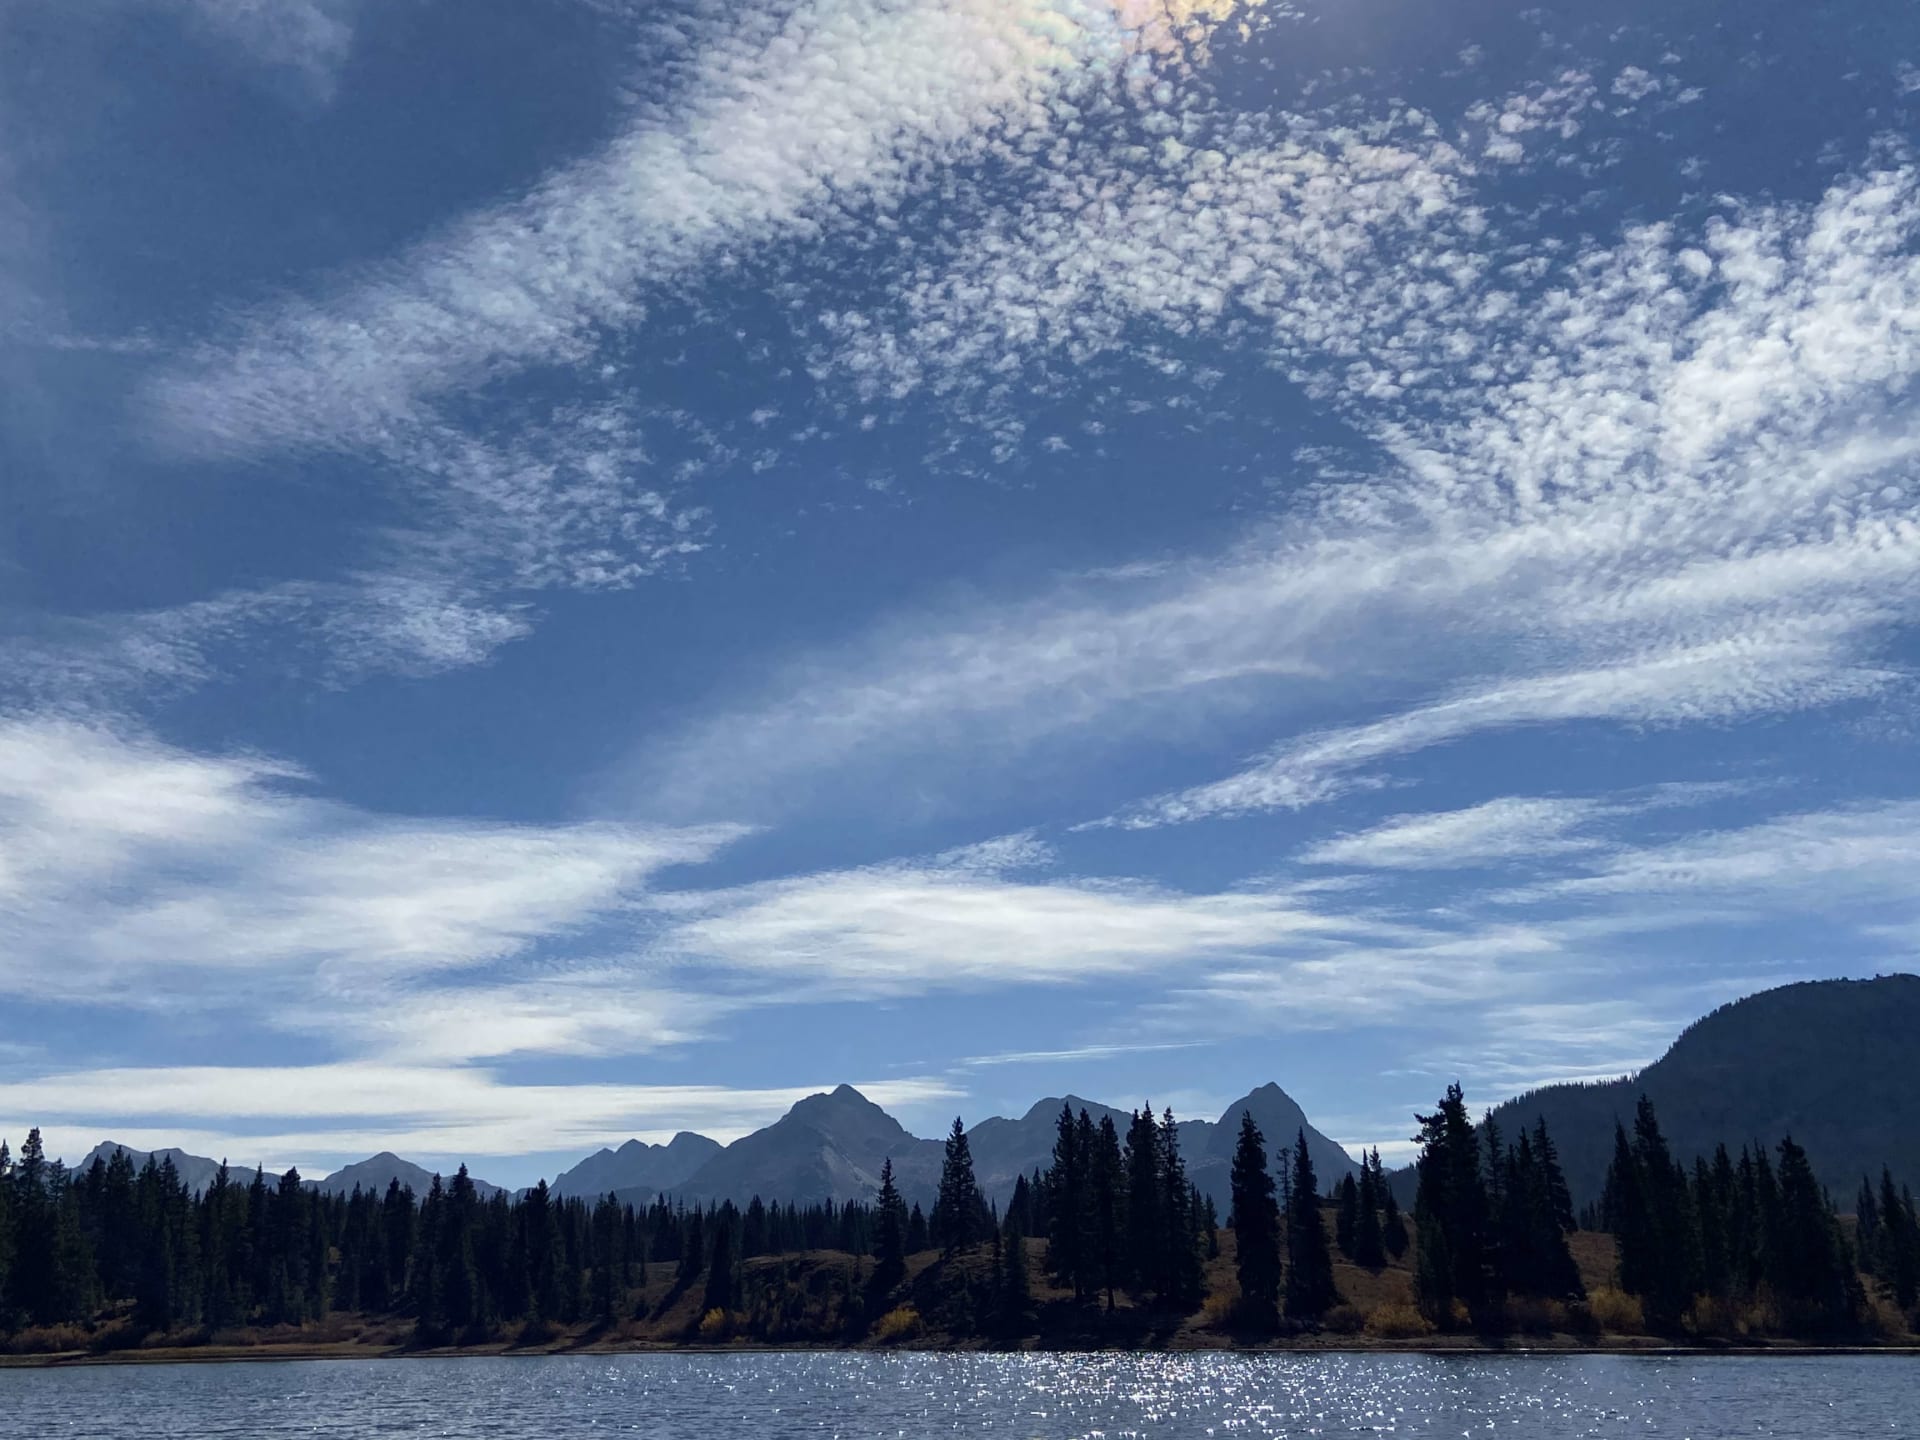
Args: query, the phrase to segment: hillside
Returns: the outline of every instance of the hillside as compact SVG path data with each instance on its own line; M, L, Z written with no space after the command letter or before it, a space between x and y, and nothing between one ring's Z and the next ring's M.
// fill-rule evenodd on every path
M827 1201L870 1200L877 1191L882 1164L891 1156L898 1184L908 1199L928 1202L936 1189L943 1151L940 1142L911 1136L892 1116L847 1084L831 1092L804 1098L775 1123L739 1139L703 1164L674 1193L688 1200L745 1202L755 1196L806 1205Z
M632 1138L616 1149L603 1148L555 1178L550 1188L556 1195L595 1198L611 1193L630 1201L643 1201L660 1192L669 1191L687 1182L703 1165L723 1151L719 1143L703 1135L682 1131L664 1145L649 1144Z
M1615 1120L1630 1126L1639 1095L1649 1096L1676 1156L1687 1162L1724 1139L1731 1149L1756 1138L1770 1147L1788 1133L1806 1148L1817 1175L1845 1210L1865 1172L1877 1178L1883 1162L1901 1177L1920 1175L1920 1091L1913 1082L1920 1059L1920 976L1894 975L1863 981L1814 981L1784 986L1723 1006L1685 1029L1662 1058L1634 1077L1604 1083L1545 1087L1495 1107L1494 1118L1507 1132L1543 1116L1556 1142L1576 1204L1598 1199L1612 1150Z
M362 1190L383 1194L396 1178L402 1187L411 1189L417 1198L425 1197L431 1185L432 1172L387 1151L337 1171L318 1182L317 1188L327 1194L348 1194L357 1186ZM481 1199L488 1199L502 1191L500 1187L470 1176ZM452 1178L452 1169L443 1174L443 1185Z
M158 1164L171 1160L179 1177L192 1193L199 1195L213 1182L222 1162L208 1157L194 1155L177 1148L165 1148L149 1152L138 1150L114 1141L104 1141L86 1154L74 1168L76 1173L84 1174L96 1160L109 1162L116 1151L123 1152L136 1171L142 1170L150 1158ZM240 1166L228 1166L229 1183L242 1187L252 1185L255 1169Z

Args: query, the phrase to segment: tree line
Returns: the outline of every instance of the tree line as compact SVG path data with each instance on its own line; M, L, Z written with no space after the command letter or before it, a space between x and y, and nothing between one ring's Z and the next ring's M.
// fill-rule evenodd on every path
M647 1317L647 1266L671 1265L671 1288L652 1313L691 1293L718 1335L740 1322L764 1337L858 1338L891 1312L923 1307L939 1332L1014 1340L1039 1328L1091 1324L1120 1306L1156 1325L1176 1324L1204 1304L1222 1326L1253 1337L1315 1327L1342 1305L1333 1254L1368 1272L1405 1265L1417 1309L1431 1327L1503 1333L1538 1311L1595 1318L1569 1240L1579 1228L1613 1235L1616 1291L1637 1306L1631 1325L1657 1333L1860 1334L1873 1323L1874 1293L1909 1315L1920 1300L1920 1222L1910 1190L1863 1179L1850 1231L1793 1139L1680 1163L1643 1098L1630 1129L1618 1125L1604 1193L1578 1217L1545 1122L1507 1137L1488 1115L1476 1125L1456 1084L1418 1124L1412 1211L1403 1213L1376 1149L1324 1195L1302 1130L1272 1153L1252 1114L1243 1113L1231 1162L1227 1216L1189 1180L1172 1111L1131 1111L1123 1125L1062 1106L1049 1166L1018 1178L1003 1212L981 1193L962 1121L954 1120L930 1211L904 1201L887 1161L872 1202L687 1204L557 1197L544 1182L518 1196L482 1195L464 1167L418 1196L395 1181L383 1192L320 1193L294 1171L237 1184L225 1166L196 1194L167 1159L102 1156L78 1174L47 1157L36 1129L16 1159L0 1141L0 1332L118 1321L122 1335L305 1325L336 1313L409 1317L418 1344L447 1344ZM847 1256L828 1284L802 1263L749 1267L743 1262L804 1252ZM1061 1297L1041 1316L1028 1266L1036 1262Z
M483 1199L464 1166L447 1182L436 1176L423 1197L393 1181L384 1192L323 1193L304 1183L297 1169L236 1184L224 1164L196 1195L169 1158L150 1158L137 1170L124 1150L99 1158L78 1174L46 1156L36 1128L16 1159L0 1140L0 1331L87 1323L108 1312L124 1311L139 1330L296 1326L336 1313L411 1313L421 1342L449 1344L507 1327L622 1319L645 1263L673 1263L681 1285L720 1274L715 1298L725 1303L735 1261L815 1249L870 1254L876 1227L874 1206L860 1203L686 1207L659 1198L649 1205L555 1196L543 1181L516 1199L500 1192ZM903 1245L927 1249L928 1222L917 1206L903 1219Z
M1866 1327L1870 1319L1861 1270L1880 1278L1893 1305L1911 1312L1920 1286L1920 1232L1910 1191L1898 1191L1884 1168L1878 1191L1863 1178L1853 1239L1849 1239L1834 1202L1817 1181L1805 1150L1789 1136L1778 1141L1775 1160L1763 1145L1743 1145L1736 1162L1724 1143L1688 1167L1673 1157L1651 1102L1640 1098L1631 1132L1616 1124L1614 1152L1594 1223L1617 1237L1619 1286L1642 1301L1648 1326L1657 1330L1760 1329L1813 1337L1851 1335Z

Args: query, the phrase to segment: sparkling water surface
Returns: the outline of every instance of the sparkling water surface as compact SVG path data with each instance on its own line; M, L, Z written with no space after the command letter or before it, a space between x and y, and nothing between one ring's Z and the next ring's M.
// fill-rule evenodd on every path
M799 1436L878 1437L993 1436L1120 1440L1129 1437L1515 1436L1819 1437L1920 1436L1920 1359L1893 1356L1764 1358L1432 1357L1409 1355L878 1355L760 1353L292 1362L0 1370L0 1434L154 1440L158 1437L596 1436L619 1433L698 1440Z

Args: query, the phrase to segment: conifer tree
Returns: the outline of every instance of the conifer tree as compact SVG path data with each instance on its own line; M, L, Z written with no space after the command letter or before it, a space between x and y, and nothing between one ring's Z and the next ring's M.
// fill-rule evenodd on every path
M875 1287L882 1291L890 1291L905 1275L905 1265L907 1217L903 1201L894 1179L890 1155L883 1162L880 1187L876 1200Z
M906 1242L907 1253L914 1254L923 1252L931 1248L931 1243L928 1223L920 1206L916 1201L911 1208L908 1219Z
M1240 1322L1253 1330L1271 1330L1277 1322L1281 1271L1279 1217L1263 1134L1249 1112L1244 1109L1230 1172L1231 1201L1230 1222L1235 1237L1236 1270L1241 1296Z
M1176 1121L1171 1108L1165 1108L1159 1130L1161 1194L1159 1198L1163 1259L1160 1278L1155 1288L1159 1305L1178 1314L1190 1313L1201 1301L1203 1285L1203 1273L1193 1195L1180 1149Z
M1001 1332L1009 1338L1024 1333L1028 1325L1031 1296L1025 1237L1018 1212L1010 1209L1002 1236L998 1286Z
M1359 1214L1359 1189L1355 1178L1350 1174L1344 1177L1337 1188L1336 1209L1336 1243L1341 1253L1349 1259L1354 1258Z
M1320 1207L1316 1176L1302 1128L1298 1133L1293 1155L1288 1213L1286 1218L1287 1254L1284 1300L1286 1316L1296 1320L1316 1320L1338 1301L1330 1250Z
M1396 1195L1385 1179L1376 1149L1374 1157L1376 1175L1379 1179L1382 1212L1381 1225L1383 1247L1389 1257L1397 1261L1405 1254L1410 1242L1407 1224L1400 1210Z
M930 1220L931 1239L948 1255L969 1247L982 1237L978 1219L982 1207L974 1174L969 1143L962 1120L956 1116L945 1144L943 1166L935 1205Z
M1383 1267L1386 1259L1380 1210L1380 1202L1383 1178L1378 1172L1378 1149L1369 1154L1363 1154L1360 1177L1356 1189L1351 1258L1361 1267L1377 1270Z
M1417 1300L1427 1317L1443 1328L1452 1326L1454 1302L1462 1303L1475 1326L1490 1327L1496 1322L1490 1306L1492 1288L1487 1266L1487 1199L1479 1168L1480 1144L1457 1083L1449 1087L1434 1114L1419 1116L1421 1152L1416 1167L1418 1182L1415 1209L1418 1243L1415 1282Z
M1091 1287L1104 1292L1106 1308L1110 1311L1114 1308L1115 1291L1124 1280L1125 1199L1124 1168L1118 1135L1110 1116L1103 1116L1094 1132L1088 1175L1090 1229L1087 1247L1092 1264Z
M1076 1301L1085 1300L1087 1267L1084 1242L1087 1223L1089 1157L1082 1130L1069 1105L1064 1104L1057 1122L1052 1164L1045 1185L1049 1221L1048 1240L1048 1266L1055 1284L1073 1288Z
M1159 1129L1150 1104L1131 1114L1128 1132L1125 1140L1127 1255L1126 1265L1129 1290L1137 1296L1155 1289L1160 1280L1164 1252L1162 1210L1163 1193L1162 1160Z

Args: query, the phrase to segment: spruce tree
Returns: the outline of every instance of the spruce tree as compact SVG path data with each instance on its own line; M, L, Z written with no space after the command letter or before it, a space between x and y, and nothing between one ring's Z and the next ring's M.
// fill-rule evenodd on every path
M1344 1177L1337 1188L1336 1211L1336 1243L1341 1253L1349 1259L1354 1258L1359 1214L1359 1187L1354 1177L1350 1174Z
M968 1141L962 1120L956 1116L945 1144L943 1164L936 1201L930 1220L931 1239L949 1256L972 1245L981 1237L979 1218L981 1206Z
M883 1162L880 1187L876 1202L876 1266L874 1284L882 1292L889 1291L904 1278L905 1266L907 1218L903 1201L895 1181L890 1155Z
M1279 1236L1279 1217L1263 1134L1249 1112L1244 1109L1230 1171L1231 1207L1229 1223L1234 1232L1240 1300L1239 1322L1249 1328L1268 1332L1277 1324L1282 1267Z
M1171 1108L1165 1108L1159 1130L1161 1192L1159 1198L1163 1261L1156 1289L1158 1304L1178 1314L1190 1313L1201 1302L1204 1279L1193 1193L1180 1151L1176 1121Z
M1302 1128L1298 1133L1293 1155L1287 1224L1287 1261L1285 1283L1285 1311L1290 1320L1315 1321L1338 1301L1331 1256L1319 1201L1316 1176Z
M1129 1289L1137 1296L1153 1290L1159 1282L1164 1249L1161 1213L1163 1186L1159 1130L1150 1104L1132 1113L1124 1147L1127 1188L1126 1219L1127 1229L1126 1266Z
M1055 1284L1072 1288L1077 1301L1086 1299L1085 1231L1088 1202L1088 1157L1081 1130L1069 1105L1064 1104L1056 1125L1056 1137L1052 1162L1045 1185L1049 1221L1048 1240L1048 1266Z
M1103 1116L1094 1134L1088 1174L1090 1231L1088 1247L1093 1268L1091 1278L1093 1287L1104 1292L1107 1310L1114 1309L1115 1292L1125 1279L1125 1209L1124 1168L1118 1135L1110 1116Z
M1356 1192L1352 1247L1352 1257L1356 1264L1371 1270L1382 1269L1386 1260L1380 1208L1383 1179L1378 1170L1379 1163L1377 1149L1370 1154L1363 1155L1361 1173Z
M1418 1242L1415 1282L1417 1300L1428 1317L1443 1328L1452 1326L1454 1302L1464 1305L1473 1324L1492 1329L1498 1319L1490 1311L1491 1288L1487 1260L1487 1199L1480 1171L1480 1144L1458 1084L1452 1084L1433 1114L1419 1116L1421 1152L1416 1167L1418 1184L1415 1207Z

